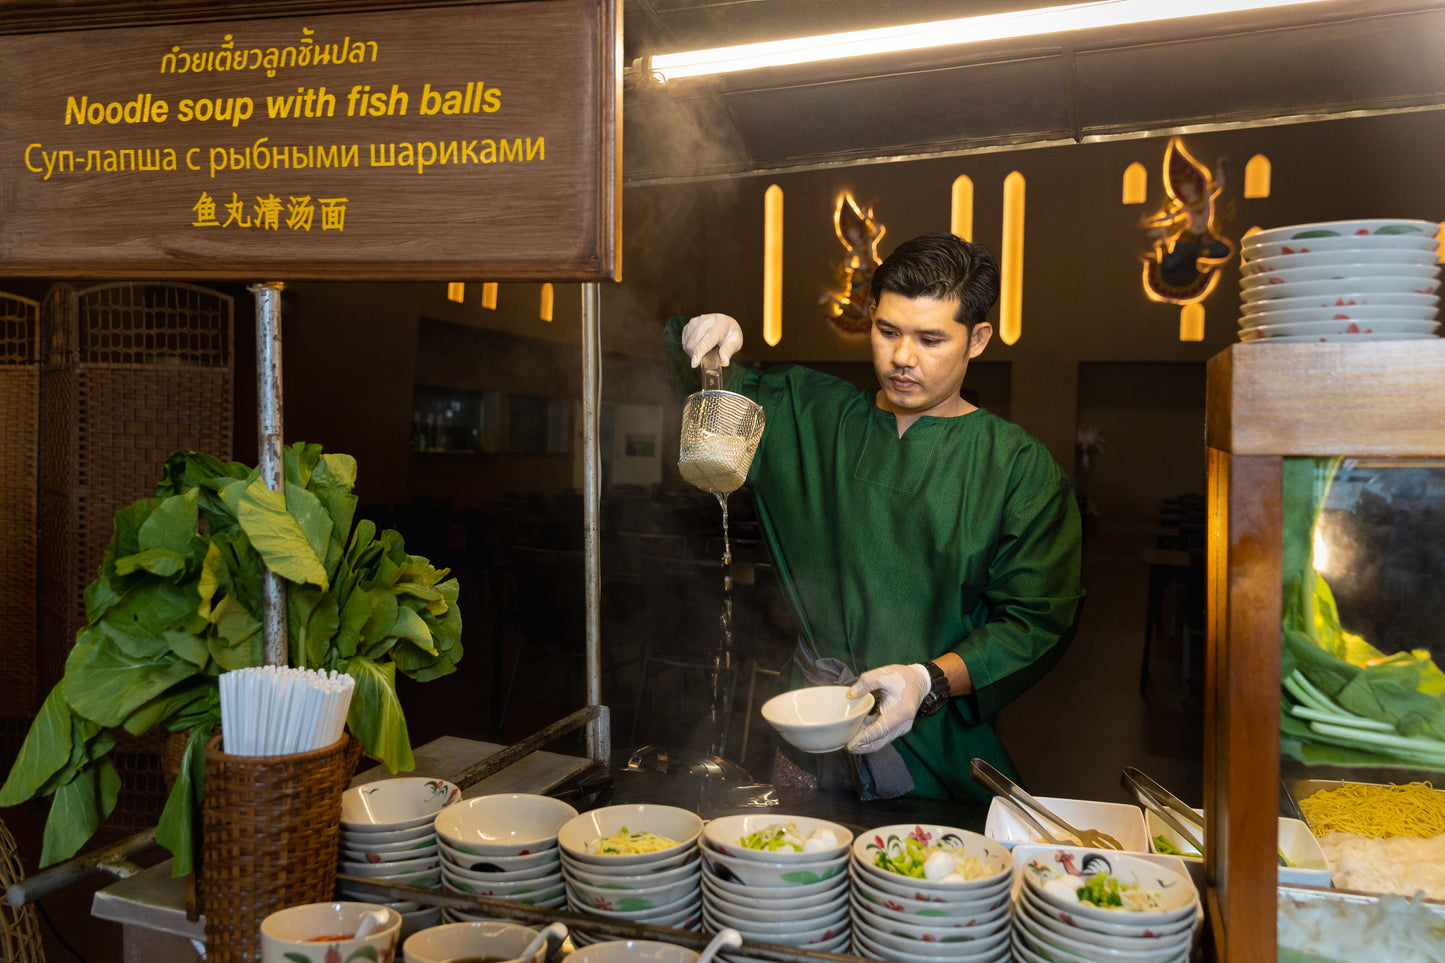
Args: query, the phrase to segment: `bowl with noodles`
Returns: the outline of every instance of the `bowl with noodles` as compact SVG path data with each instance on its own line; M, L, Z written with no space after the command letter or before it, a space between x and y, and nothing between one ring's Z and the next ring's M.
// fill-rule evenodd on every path
M654 804L629 804L601 807L579 815L562 825L557 834L558 845L564 855L579 863L637 867L656 863L695 849L703 827L703 821L697 814L679 807Z
M1327 857L1334 886L1374 893L1391 893L1408 896L1422 890L1429 898L1445 900L1445 804L1445 792L1423 781L1400 784L1381 784L1311 779L1287 781L1287 788Z

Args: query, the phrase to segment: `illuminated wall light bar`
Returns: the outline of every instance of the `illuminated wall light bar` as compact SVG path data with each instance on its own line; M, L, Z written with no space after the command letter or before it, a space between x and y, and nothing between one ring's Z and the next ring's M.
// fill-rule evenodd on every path
M447 293L448 300L458 303L464 302L465 294L465 283L461 282L452 282L448 284Z
M1005 344L1012 345L1021 337L1021 307L1024 241L1025 179L1021 173L1013 171L1005 179L1004 184L1000 276L1000 312L999 335Z
M539 314L540 320L550 323L553 319L554 295L554 289L552 283L546 283L541 287Z
M1103 28L1316 3L1324 0L1198 0L1186 6L1174 0L1098 0L1089 2L929 22L658 55L653 56L647 66L653 78L665 82L682 78L759 68L783 66L895 52L1033 36L1059 32Z
M961 175L952 182L951 197L950 232L967 241L972 241L973 235L974 184L969 176Z
M481 304L483 308L488 309L495 310L497 303L497 295L498 285L494 282L489 282L482 285Z
M783 190L775 183L765 190L764 231L763 299L762 313L764 342L775 347L781 340L782 328L783 217L784 204Z
M1244 194L1244 198L1265 198L1270 195L1272 166L1268 158L1262 154L1256 154L1246 163Z
M1198 342L1204 339L1205 310L1202 302L1194 302L1183 305L1180 314L1179 338L1180 342Z
M1128 205L1143 204L1147 199L1147 171L1143 164L1137 161L1132 163L1127 167L1123 176L1121 203Z

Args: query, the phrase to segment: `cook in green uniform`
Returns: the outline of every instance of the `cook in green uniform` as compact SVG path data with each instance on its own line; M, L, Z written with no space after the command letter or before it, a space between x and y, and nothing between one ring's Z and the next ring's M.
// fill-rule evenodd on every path
M881 390L865 393L839 379L795 365L759 370L728 366L725 386L756 400L766 411L766 428L747 480L778 577L800 620L801 634L788 685L836 681L879 694L879 716L848 744L863 799L902 795L955 800L989 798L967 775L974 755L1017 777L992 724L997 712L1054 666L1072 637L1084 597L1080 568L1081 526L1070 482L1043 445L1022 429L962 399L960 390L969 361L984 349L993 331L987 316L998 296L998 263L985 248L942 233L901 244L876 270L870 294L872 355ZM736 320L715 314L669 321L665 337L673 351L698 359L715 346L726 363L743 341ZM819 758L797 752L792 763L815 771Z

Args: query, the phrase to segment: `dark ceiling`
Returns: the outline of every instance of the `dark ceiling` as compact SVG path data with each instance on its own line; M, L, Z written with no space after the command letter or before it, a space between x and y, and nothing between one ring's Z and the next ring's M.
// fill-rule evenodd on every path
M624 99L624 179L631 186L868 162L1408 110L1432 110L1445 106L1445 4L1420 0L1336 0L1244 15L1198 17L1145 27L1102 29L904 55L881 55L822 65L747 72L657 86L643 77L643 58L661 53L1037 7L1041 0L645 0L624 0L624 49L629 72Z

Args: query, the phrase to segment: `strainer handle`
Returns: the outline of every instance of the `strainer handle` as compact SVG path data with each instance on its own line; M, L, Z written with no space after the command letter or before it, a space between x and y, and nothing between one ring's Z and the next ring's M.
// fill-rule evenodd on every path
M714 347L706 353L700 363L702 374L702 390L720 390L722 386L721 361L718 348Z

